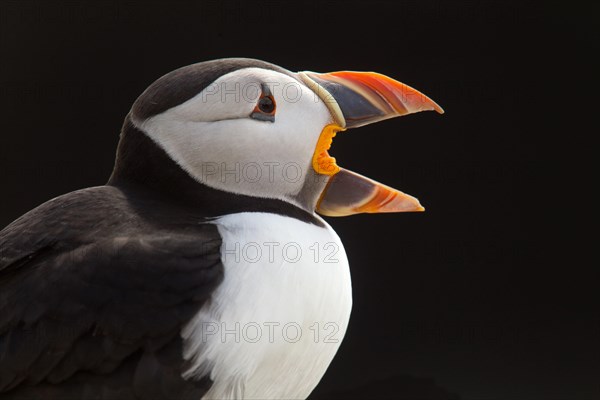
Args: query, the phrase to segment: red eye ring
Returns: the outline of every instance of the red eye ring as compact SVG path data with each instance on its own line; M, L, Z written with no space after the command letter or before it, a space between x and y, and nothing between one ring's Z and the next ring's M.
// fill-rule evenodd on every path
M274 114L276 107L274 99L270 96L265 96L260 98L257 104L257 109L266 114Z
M263 92L260 97L253 111L253 114L258 113L267 115L274 116L276 109L276 104L274 99L272 95L268 94L266 96Z
M250 116L252 118L263 121L267 121L274 122L275 119L276 103L273 97L269 88L266 84L262 84L262 92L259 99Z

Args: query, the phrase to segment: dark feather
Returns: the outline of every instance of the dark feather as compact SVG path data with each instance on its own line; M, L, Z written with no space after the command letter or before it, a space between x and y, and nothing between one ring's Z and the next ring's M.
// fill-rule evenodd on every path
M223 269L220 259L221 240L216 228L206 218L187 208L177 208L151 195L105 186L75 192L50 201L26 214L0 232L0 399L32 398L125 399L199 398L211 385L208 379L186 382L181 376L183 365L180 329L199 309L222 279Z

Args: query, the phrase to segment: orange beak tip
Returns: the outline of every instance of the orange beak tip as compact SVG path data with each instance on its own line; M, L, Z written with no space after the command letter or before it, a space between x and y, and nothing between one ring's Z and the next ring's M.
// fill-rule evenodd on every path
M424 96L426 97L426 101L431 108L428 108L428 110L435 111L439 114L444 114L445 112L443 108L438 104L434 101L428 97Z

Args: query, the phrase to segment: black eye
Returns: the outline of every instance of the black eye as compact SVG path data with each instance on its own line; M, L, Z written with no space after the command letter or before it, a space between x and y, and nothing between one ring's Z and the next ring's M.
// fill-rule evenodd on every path
M270 114L275 110L275 104L272 98L270 97L263 97L259 99L258 106L259 110L265 113Z
M275 118L276 104L274 99L269 88L266 84L262 84L262 92L254 109L250 115L250 117L258 120L274 122Z

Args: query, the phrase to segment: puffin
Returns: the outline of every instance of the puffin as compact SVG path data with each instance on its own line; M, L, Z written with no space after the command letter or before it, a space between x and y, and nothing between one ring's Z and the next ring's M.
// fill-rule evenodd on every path
M21 216L0 232L0 399L299 399L308 397L328 368L347 330L352 304L351 280L348 260L340 238L322 216L345 216L362 213L424 211L417 198L338 166L328 152L336 133L386 119L427 110L444 111L426 95L387 76L372 72L293 72L265 61L243 58L226 58L188 65L161 76L136 99L122 126L113 172L106 185L82 189L54 198Z

